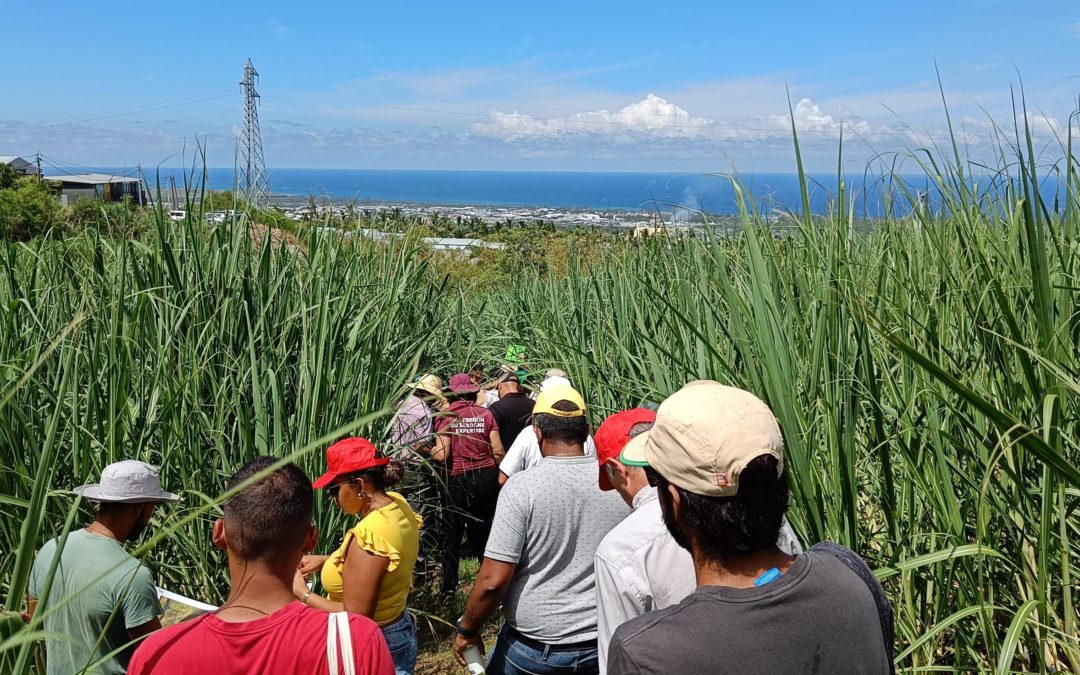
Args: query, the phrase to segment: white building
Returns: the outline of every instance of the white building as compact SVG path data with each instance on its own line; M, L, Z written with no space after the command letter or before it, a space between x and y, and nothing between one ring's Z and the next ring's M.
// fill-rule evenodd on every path
M65 205L73 204L76 200L84 198L98 199L104 201L120 201L129 196L135 203L142 204L147 203L139 178L92 173L74 175L47 176L43 179L60 185L60 202Z

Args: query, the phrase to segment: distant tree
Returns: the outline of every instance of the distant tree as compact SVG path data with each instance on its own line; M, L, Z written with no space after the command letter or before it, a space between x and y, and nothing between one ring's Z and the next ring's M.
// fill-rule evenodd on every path
M7 164L0 164L0 189L9 189L15 186L20 177L19 173L11 166Z
M41 181L34 178L21 177L10 188L0 189L0 239L17 240L28 240L60 228L62 224L62 208L51 190Z

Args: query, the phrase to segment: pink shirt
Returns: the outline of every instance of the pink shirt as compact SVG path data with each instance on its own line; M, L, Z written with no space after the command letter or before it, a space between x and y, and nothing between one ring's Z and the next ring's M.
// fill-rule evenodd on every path
M325 675L328 671L326 652L328 614L295 601L264 618L240 623L225 622L212 613L165 628L144 640L130 661L128 675L247 675L251 673L282 673L301 675ZM374 622L363 616L354 614L349 616L357 674L366 675L394 675L393 661L382 633Z

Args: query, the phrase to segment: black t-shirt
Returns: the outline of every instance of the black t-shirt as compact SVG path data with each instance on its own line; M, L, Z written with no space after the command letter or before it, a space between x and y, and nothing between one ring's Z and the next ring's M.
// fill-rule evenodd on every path
M514 393L501 398L491 406L490 411L494 416L500 432L500 438L505 449L509 449L521 431L531 424L530 420L535 402L526 395L519 393Z
M780 675L817 673L835 675L884 675L890 671L875 600L864 581L831 554L812 551L802 554L781 578L764 586L745 589L713 586L700 587L677 606L647 613L618 627L609 648L608 675L643 673L688 674L767 673Z

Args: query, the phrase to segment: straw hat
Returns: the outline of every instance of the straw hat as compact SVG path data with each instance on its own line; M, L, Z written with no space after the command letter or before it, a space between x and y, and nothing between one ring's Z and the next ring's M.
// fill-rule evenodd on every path
M442 397L443 391L443 382L441 378L434 374L425 374L419 378L409 386L413 389L419 389L437 397Z

